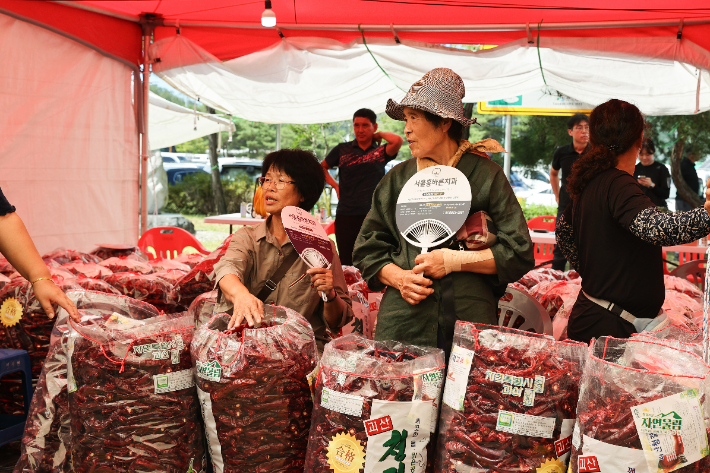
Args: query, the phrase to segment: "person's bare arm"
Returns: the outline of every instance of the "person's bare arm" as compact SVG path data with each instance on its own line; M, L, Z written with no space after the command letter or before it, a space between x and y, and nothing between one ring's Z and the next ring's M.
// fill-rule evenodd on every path
M330 168L325 160L323 160L322 165L324 172L325 177L325 181L334 188L339 199L339 187L338 183L334 180L328 171Z
M394 156L398 152L401 147L403 143L403 138L395 133L385 132L376 132L373 137L375 140L380 141L383 139L388 143L386 147L386 153L390 156Z
M428 277L435 279L440 279L448 274L446 268L443 251L438 249L427 253L418 255L415 259L416 265L412 271L416 273L421 273ZM471 272L483 274L496 274L498 273L494 258L481 261L471 262L461 264L460 272ZM460 255L465 256L473 255L474 252L469 252L463 251Z
M80 322L80 316L75 306L67 297L62 290L57 287L52 280L50 272L38 252L22 220L16 213L13 212L0 217L0 251L15 269L28 281L36 281L33 285L35 296L50 319L54 317L53 302L64 308L75 321Z
M559 203L560 182L559 175L559 171L552 168L550 170L550 183L557 202Z
M378 279L384 284L400 291L404 300L412 305L416 305L434 292L433 288L427 287L432 285L431 280L416 274L411 270L405 270L392 263L390 263L382 268L377 274Z

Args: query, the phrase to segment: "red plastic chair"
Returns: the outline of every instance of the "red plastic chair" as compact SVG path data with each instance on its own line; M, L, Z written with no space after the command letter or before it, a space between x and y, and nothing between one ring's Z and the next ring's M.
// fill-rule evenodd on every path
M150 260L160 258L173 259L180 255L186 247L191 247L204 255L211 254L194 236L185 230L177 227L156 227L150 229L143 234L138 242L138 246L147 254ZM148 251L149 247L153 249L153 252Z
M551 232L555 232L556 216L541 216L535 217L527 221L528 228L532 230L546 230Z
M553 251L556 245L547 243L534 243L535 268L544 267L551 267L552 262L553 258Z
M327 235L331 235L335 233L335 225L334 227L335 220L332 221L332 222L328 224L325 228L325 231Z

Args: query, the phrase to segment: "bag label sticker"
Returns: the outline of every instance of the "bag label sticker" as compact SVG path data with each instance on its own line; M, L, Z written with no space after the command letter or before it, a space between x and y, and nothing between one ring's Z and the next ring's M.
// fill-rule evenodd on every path
M474 355L474 351L462 347L458 345L454 344L451 352L446 382L444 388L444 394L443 399L444 403L456 410L462 411L464 407L464 400L466 389Z
M697 389L690 389L680 393L635 406L631 410L650 472L668 473L698 461L710 453L704 421L703 413Z
M339 392L324 387L322 391L321 400L321 406L333 411L338 412L342 414L349 415L356 417L361 417L362 415L363 404L365 400L363 397Z
M155 394L171 392L190 388L195 386L193 371L191 369L185 370L156 375L153 376L154 384L154 390Z
M620 473L649 473L643 451L641 450L618 446L602 442L582 434L582 451L579 452L577 463L579 473L619 472Z
M209 381L219 382L221 378L222 368L220 364L215 360L207 362L196 361L196 374L200 377Z
M432 410L432 401L418 401L404 402L373 400L371 417L373 421L378 421L372 436L368 431L367 454L365 458L365 473L401 472L414 473L425 473L427 460L426 448L430 439L430 430ZM367 430L369 420L364 422Z
M444 384L444 368L424 373L414 373L414 394L412 400L432 401L432 410L430 432L435 432L439 415L439 409L443 384Z
M576 419L562 419L561 429L559 439L554 443L556 458L566 464L568 462L573 442L573 432L577 427Z
M496 430L530 437L552 438L556 419L553 417L545 417L535 416L502 410L499 410L496 426Z

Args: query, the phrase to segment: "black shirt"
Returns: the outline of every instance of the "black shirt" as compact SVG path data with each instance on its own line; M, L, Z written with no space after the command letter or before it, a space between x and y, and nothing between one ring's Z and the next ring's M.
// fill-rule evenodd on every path
M561 185L559 193L558 209L563 209L569 204L570 200L569 195L566 189L568 179L571 173L572 166L577 159L582 156L574 148L574 144L570 142L570 144L557 148L553 155L552 168L558 171L561 171Z
M680 166L681 174L684 180L695 193L699 195L700 189L700 184L698 176L695 168L695 164L690 160L686 157L681 160Z
M638 179L640 176L649 177L656 186L652 187L641 186L642 189L655 205L661 207L667 207L666 199L669 197L670 191L671 176L666 166L658 162L653 162L650 166L645 166L639 162L635 165L634 178Z
M1 189L0 190L0 216L3 216L16 211L15 207L11 205L5 197Z
M566 220L572 223L579 259L578 271L582 277L582 289L591 296L615 303L636 317L653 318L659 313L665 298L662 255L662 247L647 243L627 230L640 211L654 206L633 177L624 171L613 168L602 172L591 180L584 189L579 199L567 208L564 215ZM570 320L570 330L574 329L573 319L583 314L589 304L574 305ZM609 333L596 333L591 336L611 335Z
M386 144L378 145L373 141L368 149L364 150L354 141L339 144L328 154L325 160L329 167L339 167L339 184L340 188L337 215L366 215L371 208L372 196L377 185L385 174L385 165L397 156L389 156L386 152Z

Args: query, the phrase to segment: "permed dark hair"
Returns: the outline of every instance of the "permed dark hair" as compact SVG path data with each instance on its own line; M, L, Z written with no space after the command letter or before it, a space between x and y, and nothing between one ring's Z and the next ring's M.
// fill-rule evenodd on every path
M589 123L589 118L586 114L582 113L576 113L569 118L567 123L569 131L570 130L571 130L578 124L582 122L586 122Z
M312 152L299 149L284 149L267 154L265 157L262 166L262 177L265 176L268 170L273 167L275 170L286 174L293 180L298 191L305 200L298 206L305 210L310 211L319 199L323 191L325 183L325 178L323 170L317 158Z
M377 117L375 113L375 112L370 109L364 108L363 108L356 111L353 116L353 120L358 117L365 118L369 119L372 124L376 124Z
M637 107L627 102L616 99L612 99L598 106L592 111L589 122L590 128L590 148L574 164L568 181L567 190L573 200L577 199L587 185L595 176L608 169L617 165L619 156L631 148L642 136L646 123L643 116Z
M461 142L463 135L463 125L457 121L452 119L451 125L447 132L448 136L457 143ZM444 120L444 118L424 110L421 110L424 114L425 119L431 123L437 128L441 126Z
M648 154L653 155L655 154L655 145L652 139L650 138L644 138L642 146L642 151L646 150Z

